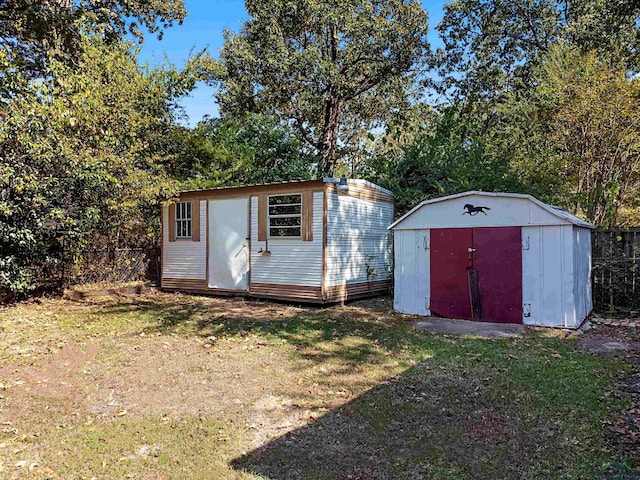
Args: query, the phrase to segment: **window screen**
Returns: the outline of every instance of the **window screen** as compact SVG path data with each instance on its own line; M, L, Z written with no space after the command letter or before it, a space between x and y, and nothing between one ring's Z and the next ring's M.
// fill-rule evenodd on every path
M192 232L192 225L191 202L180 202L176 204L176 238L191 238Z
M302 194L294 194L292 195L274 195L268 197L268 215L269 237L301 237Z

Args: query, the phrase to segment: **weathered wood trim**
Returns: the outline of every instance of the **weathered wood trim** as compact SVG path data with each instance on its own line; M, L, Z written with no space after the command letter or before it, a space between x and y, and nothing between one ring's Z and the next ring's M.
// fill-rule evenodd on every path
M322 237L322 270L321 289L322 293L321 295L323 300L326 300L327 296L326 288L327 266L327 255L328 233L328 188L325 188L323 195L323 214Z
M168 219L169 225L168 223L169 231L169 242L175 242L176 240L175 234L176 218L176 203L171 203L168 207Z
M262 194L258 195L258 241L266 241L268 237L267 236L267 230L268 232L267 223L268 219L267 194Z
M200 199L196 199L191 202L192 205L191 208L192 223L191 240L195 242L200 242Z
M207 280L203 279L187 279L167 278L163 278L162 285L163 289L191 290L208 290L208 285Z
M159 283L158 287L162 287L164 264L165 247L164 242L164 206L160 203L160 246L161 250L160 254L159 279Z
M314 192L309 190L302 193L302 215L301 222L302 226L301 231L301 241L313 241L313 198Z
M269 185L246 186L230 187L219 189L202 190L190 192L184 192L178 195L183 200L195 198L207 199L230 198L239 198L264 194L270 195L277 194L283 194L293 192L298 193L305 190L319 191L323 191L325 184L323 180L308 180L310 181L292 182L279 184Z
M391 284L391 279L381 281L367 282L338 286L326 287L327 293L327 298L322 298L322 287L258 283L251 283L249 291L209 288L206 280L198 279L185 279L163 278L162 290L177 291L210 295L233 296L239 296L321 304L341 302L380 295L388 292Z
M250 283L249 295L253 296L257 296L281 299L309 301L322 301L322 291L321 287L308 286L259 283Z
M339 191L336 184L327 184L327 189L328 193L343 195L365 200L391 203L395 203L395 198L391 195L367 185L357 184L349 184L348 189L344 191Z
M389 291L391 284L391 279L390 279L376 281L364 282L335 286L330 286L326 287L326 302L341 302L354 299L377 295Z
M247 249L247 262L248 266L247 277L247 290L251 284L252 262L252 202L250 196L247 203L247 213L248 211L247 220L248 224L247 229L247 235L246 239Z
M206 247L205 256L205 281L208 288L209 283L209 266L210 238L209 231L210 227L209 222L209 201L205 199L205 207L206 211L205 220L205 232L206 244L205 249Z

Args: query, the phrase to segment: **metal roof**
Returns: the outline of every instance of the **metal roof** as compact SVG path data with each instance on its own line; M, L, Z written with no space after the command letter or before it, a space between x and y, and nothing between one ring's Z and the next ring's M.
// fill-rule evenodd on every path
M465 192L423 201L393 223L387 229L393 229L399 224L423 206L446 201L462 197L473 195L527 199L554 215L570 223L583 227L594 229L594 225L581 219L565 210L558 207L547 204L528 194L509 193L474 191Z
M266 187L280 185L286 185L291 184L292 186L306 183L322 181L324 183L340 183L340 178L325 177L321 179L303 180L302 179L285 181L264 183L238 185L232 186L214 187L205 189L185 190L178 193L190 193L216 191L238 189L254 187ZM395 196L393 193L386 189L364 179L347 179L348 184L351 183L365 185L393 196Z

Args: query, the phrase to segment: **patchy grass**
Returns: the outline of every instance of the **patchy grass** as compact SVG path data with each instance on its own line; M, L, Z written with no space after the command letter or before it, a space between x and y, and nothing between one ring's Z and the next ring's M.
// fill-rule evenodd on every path
M611 465L634 465L624 450L613 451L602 430L629 405L625 396L612 394L621 376L634 374L634 367L618 355L596 355L583 352L577 339L552 330L530 330L524 338L492 340L431 334L414 330L412 318L392 313L386 299L324 309L150 292L136 298L94 299L84 303L59 300L26 303L0 309L0 475L9 478L302 478L325 479L444 478L600 478L598 472Z

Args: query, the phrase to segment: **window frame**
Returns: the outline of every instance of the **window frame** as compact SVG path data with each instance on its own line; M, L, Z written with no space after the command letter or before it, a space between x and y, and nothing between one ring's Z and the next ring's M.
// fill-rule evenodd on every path
M175 225L175 240L188 240L192 239L193 219L192 217L193 213L192 201L176 202L174 223ZM181 225L184 225L186 235L182 235ZM184 206L184 212L182 207L182 206Z
M303 194L301 193L287 193L267 195L267 202L266 200L267 208L267 239L302 239L303 219ZM299 206L300 210L300 213L294 214L272 215L270 211L272 206ZM271 218L299 218L300 222L299 225L291 226L271 226ZM299 202L295 203L279 204L271 205L270 201L272 197L290 197L293 196L299 196ZM271 228L290 229L299 228L299 235L271 235Z

